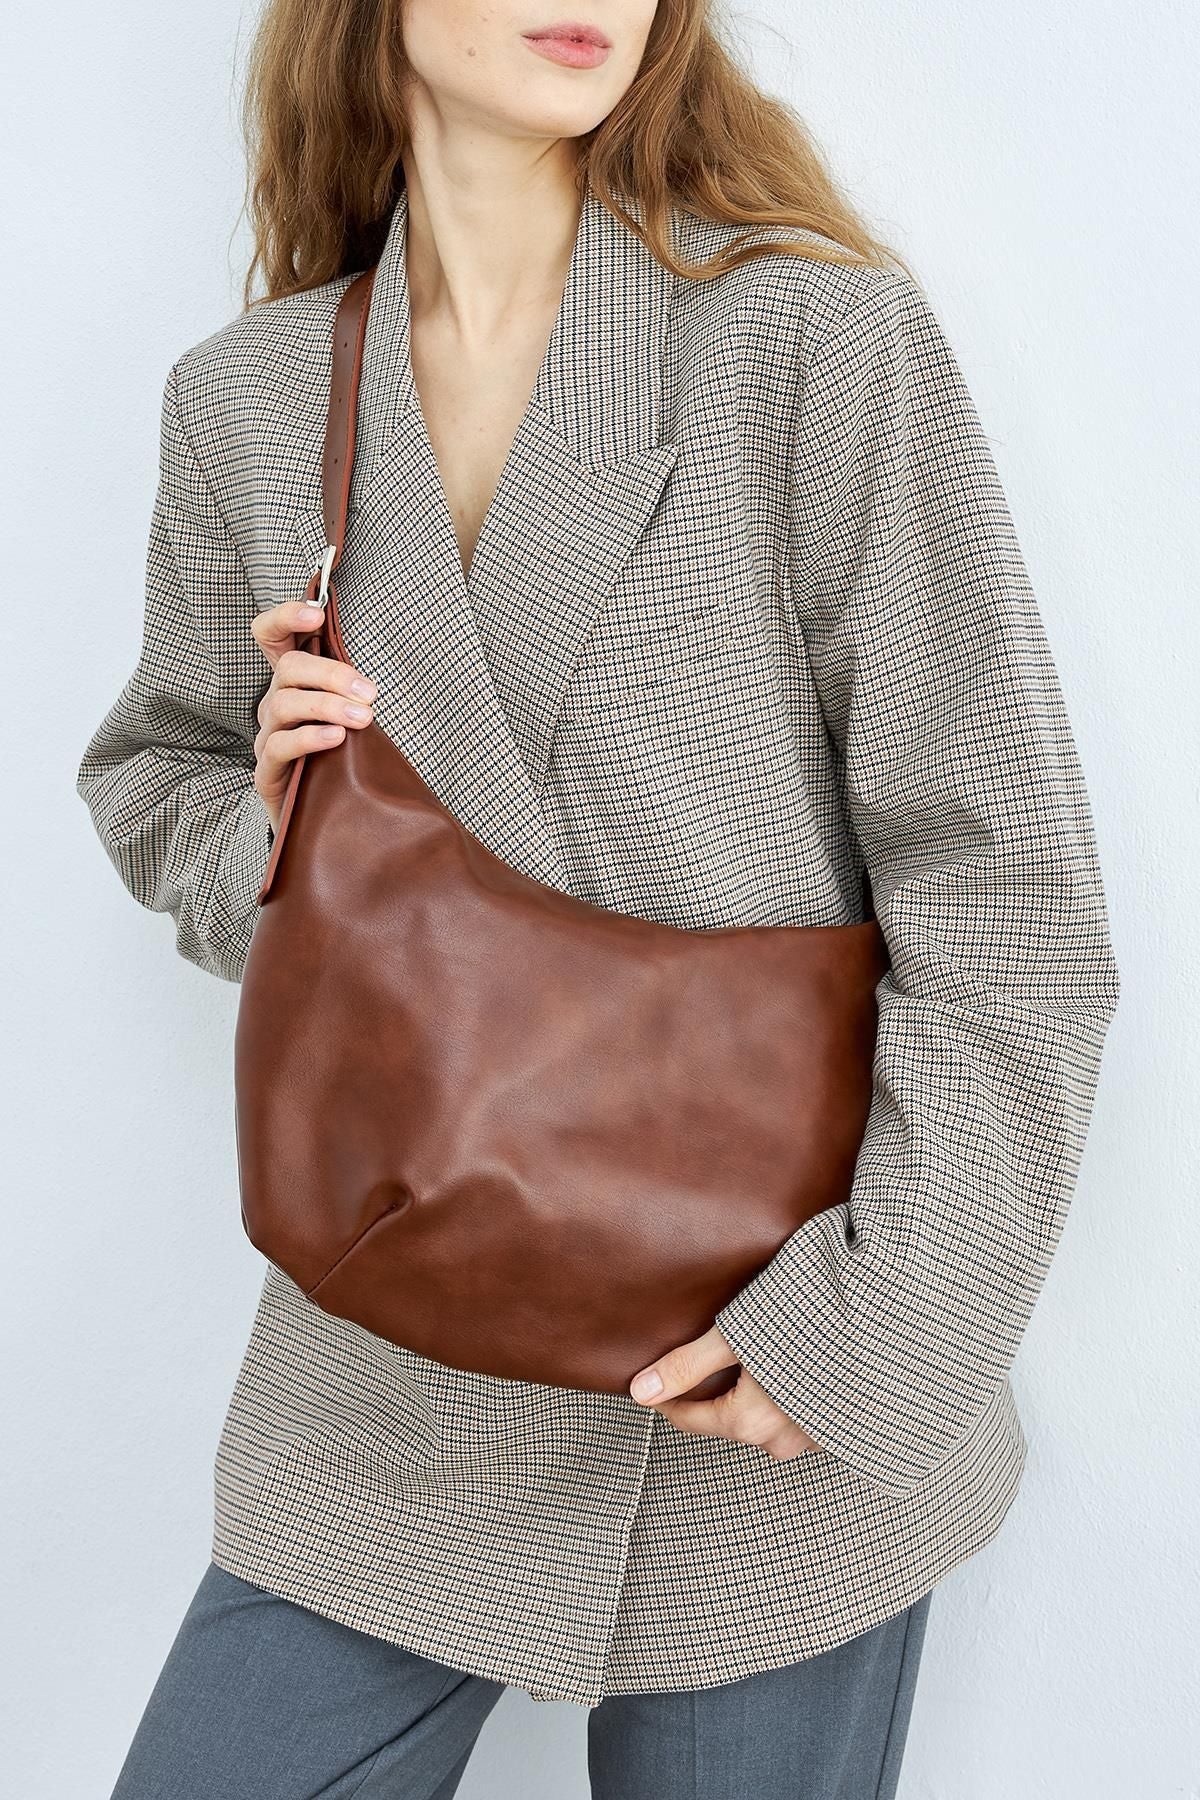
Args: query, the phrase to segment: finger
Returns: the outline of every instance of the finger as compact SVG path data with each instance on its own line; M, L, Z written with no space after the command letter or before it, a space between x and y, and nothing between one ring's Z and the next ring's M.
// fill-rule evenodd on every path
M697 1435L715 1436L744 1441L745 1423L736 1387L710 1400L695 1400L673 1399L657 1403L655 1407L675 1428Z
M372 702L377 696L377 684L355 667L336 658L319 655L292 647L281 653L276 664L272 686L276 688L289 687L326 690Z
M713 1326L704 1335L669 1352L634 1377L630 1389L632 1396L639 1401L656 1404L687 1391L707 1376L736 1362L737 1358L717 1327Z
M269 732L257 748L255 783L260 792L269 792L278 785L281 772L300 756L326 748L341 741L347 733L344 726L332 724L314 723L287 730Z
M259 722L267 733L312 721L345 724L357 729L370 722L374 715L373 710L366 701L344 697L340 692L296 687L276 687L272 685L259 704L258 713Z
M259 644L268 654L288 647L296 635L315 630L322 622L324 609L301 600L285 602L257 613L251 622L251 633Z
M677 1428L696 1435L716 1435L760 1448L777 1460L787 1460L817 1448L814 1440L767 1397L759 1393L743 1374L737 1387L710 1401L671 1400L656 1408Z
M817 1451L820 1446L799 1427L789 1422L788 1426L761 1443L761 1447L776 1460L790 1460L798 1456Z

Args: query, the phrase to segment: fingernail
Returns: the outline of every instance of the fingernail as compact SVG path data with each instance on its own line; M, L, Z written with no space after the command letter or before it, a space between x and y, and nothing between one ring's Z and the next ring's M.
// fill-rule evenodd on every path
M370 715L367 707L354 703L347 702L345 709L346 713L349 718L356 720L367 720Z
M371 696L373 691L373 683L357 677L351 681L351 688L353 692L365 696Z
M299 617L302 622L309 623L319 622L324 610L310 605L306 605L300 609Z
M634 1398L640 1400L649 1400L658 1395L663 1389L663 1381L658 1372L652 1370L638 1375L633 1381L631 1390Z

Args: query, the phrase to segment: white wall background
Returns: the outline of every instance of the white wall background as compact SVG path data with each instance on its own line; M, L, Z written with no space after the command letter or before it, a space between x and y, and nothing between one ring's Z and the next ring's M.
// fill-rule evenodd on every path
M874 224L908 256L948 326L994 447L1058 660L1095 807L1124 987L1083 1174L1064 1239L1016 1368L1031 1453L1025 1484L999 1539L944 1582L931 1619L901 1794L912 1800L1199 1800L1197 1267L1198 1263L1197 702L1197 156L1183 116L1200 42L1183 0L1016 0L990 7L936 0L752 0L735 23L764 83L795 101ZM8 10L3 32L3 395L0 612L6 647L4 810L6 1188L3 1332L3 1759L8 1792L25 1800L104 1800L208 1550L213 1450L263 1269L238 1225L231 1109L231 1033L237 992L177 958L169 921L136 909L108 866L72 784L80 749L135 661L162 381L175 356L235 313L246 243L233 235L242 191L233 80L252 15L236 1L53 3ZM465 1800L583 1800L583 1710L512 1694L491 1718L460 1793Z

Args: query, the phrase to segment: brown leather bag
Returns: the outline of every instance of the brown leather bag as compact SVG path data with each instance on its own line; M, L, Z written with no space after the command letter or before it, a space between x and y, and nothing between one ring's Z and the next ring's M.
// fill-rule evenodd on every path
M604 1392L622 1392L643 1365L710 1328L718 1311L810 1216L847 1198L871 1098L877 984L889 964L879 925L683 928L610 911L540 883L497 858L446 809L375 721L293 767L271 853L241 986L235 1041L236 1126L243 1222L250 1240L319 1306L411 1350L462 1370ZM358 379L374 269L349 285L338 306L323 472L328 551L306 594L327 596L325 621L304 647L347 661L332 573L341 555L353 454ZM736 1367L700 1383L694 1395L719 1393L736 1379Z

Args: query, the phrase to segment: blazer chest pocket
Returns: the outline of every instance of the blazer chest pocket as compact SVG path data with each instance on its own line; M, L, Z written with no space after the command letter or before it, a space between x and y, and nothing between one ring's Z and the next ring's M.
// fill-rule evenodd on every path
M603 614L576 663L564 692L562 711L568 716L584 716L608 710L632 696L682 679L685 683L704 664L717 655L736 634L733 619L725 599L677 604L669 616L658 616L648 621L641 615L618 620Z

